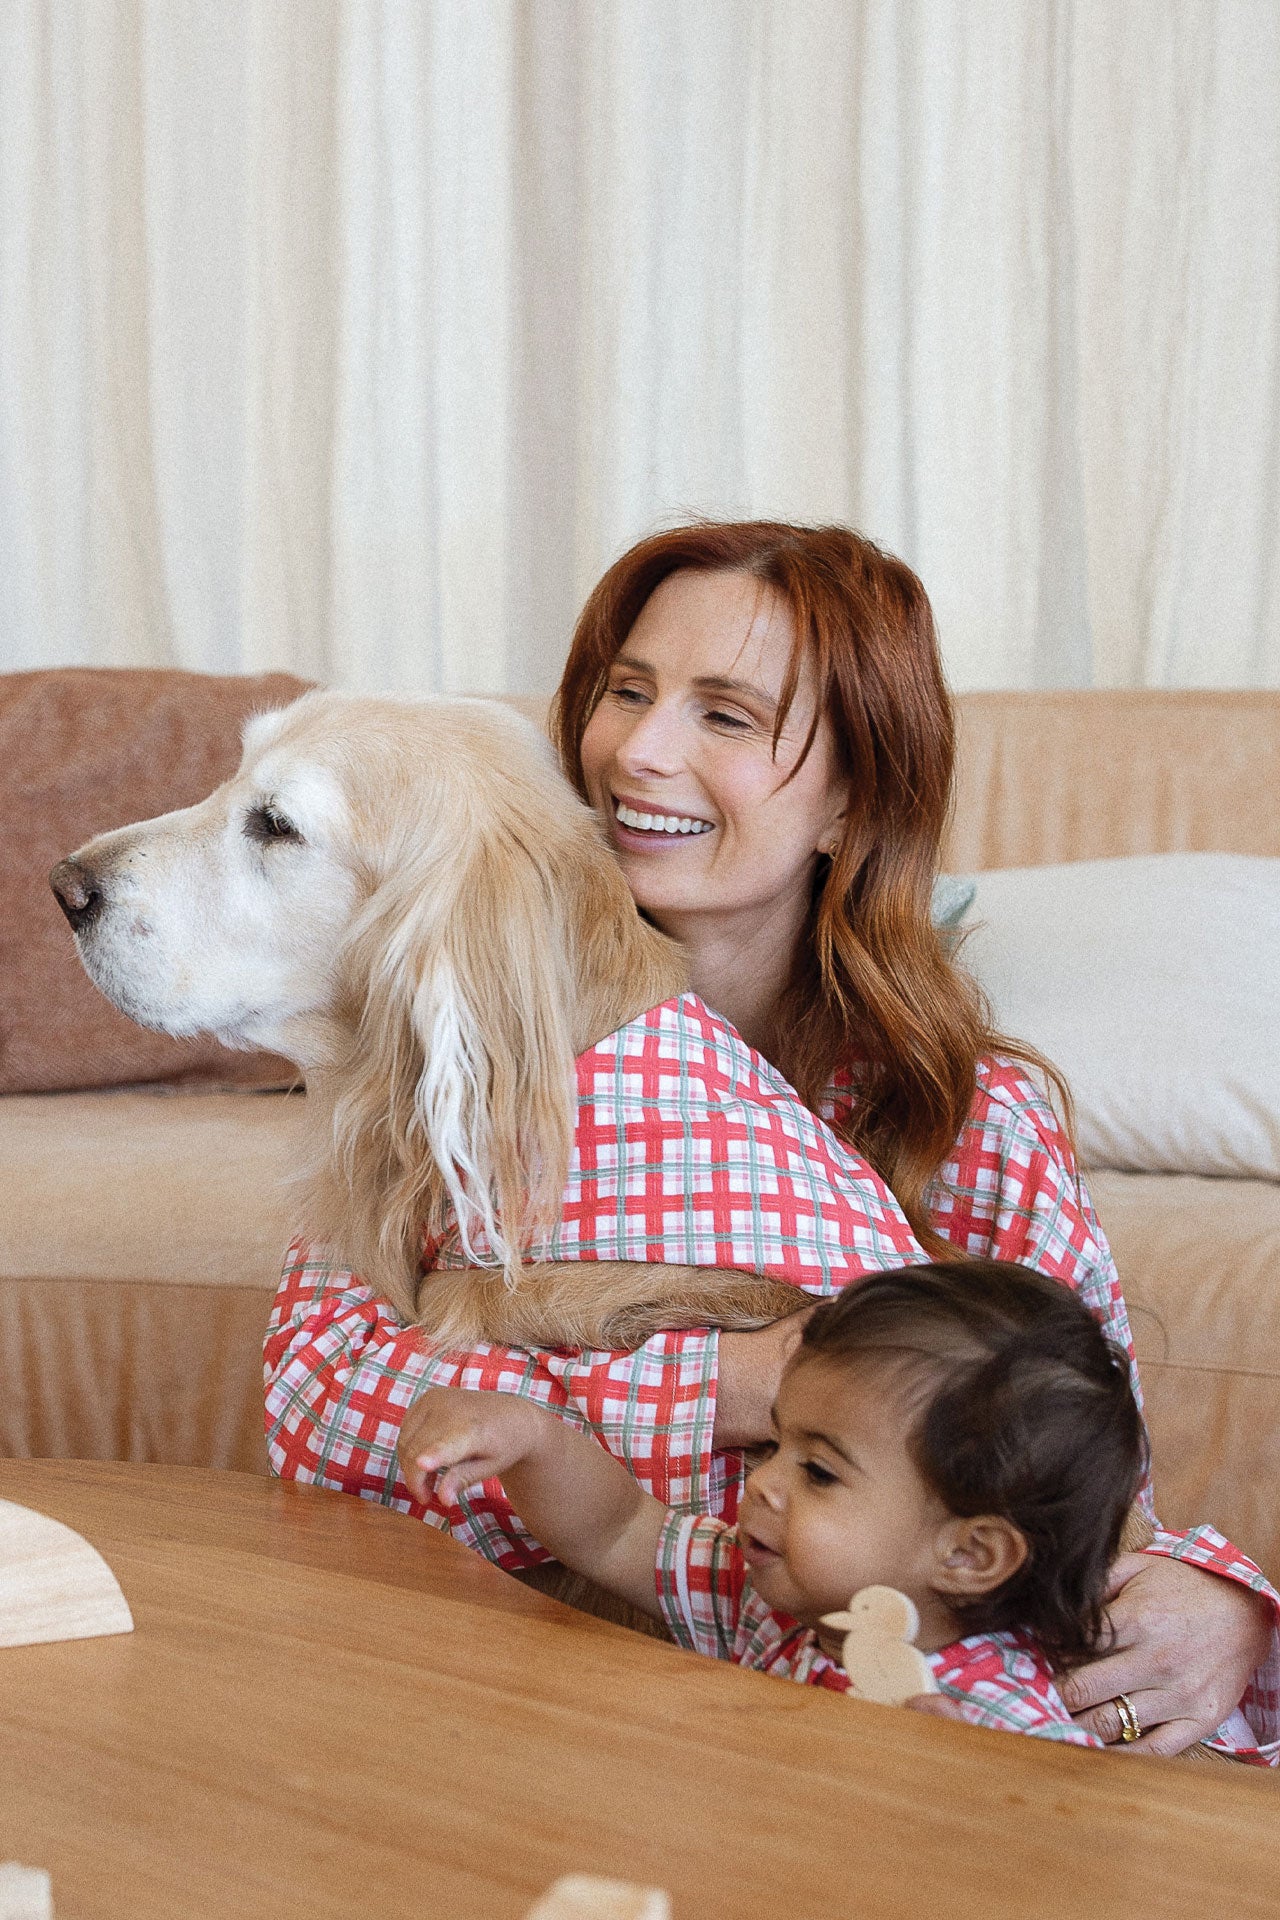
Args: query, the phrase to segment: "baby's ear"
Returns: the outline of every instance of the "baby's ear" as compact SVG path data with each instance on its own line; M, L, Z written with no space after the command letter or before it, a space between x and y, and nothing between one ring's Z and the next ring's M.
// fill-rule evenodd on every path
M934 1563L931 1584L936 1593L962 1600L976 1598L996 1590L1014 1576L1025 1563L1029 1550L1025 1535L1011 1522L1000 1515L983 1515L948 1519L939 1530L934 1542Z

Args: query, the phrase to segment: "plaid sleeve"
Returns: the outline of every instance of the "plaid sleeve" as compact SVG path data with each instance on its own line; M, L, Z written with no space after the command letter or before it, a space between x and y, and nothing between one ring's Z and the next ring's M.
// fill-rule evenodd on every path
M698 1332L663 1333L632 1354L570 1354L483 1346L469 1354L429 1354L414 1329L406 1328L358 1277L329 1263L299 1240L288 1251L265 1342L266 1432L270 1464L276 1475L344 1490L421 1517L511 1570L549 1558L515 1518L497 1480L447 1506L415 1503L398 1471L397 1442L406 1410L424 1387L444 1385L524 1394L595 1437L628 1466L642 1486L668 1504L713 1497L720 1480L710 1471L717 1341Z
M1065 1137L1050 1104L1022 1070L1005 1061L982 1061L974 1106L952 1156L928 1190L932 1223L947 1239L971 1254L1024 1264L1066 1284L1083 1299L1114 1345L1128 1357L1132 1385L1140 1407L1142 1399L1126 1306L1111 1252Z
M733 1528L716 1518L670 1510L659 1537L655 1566L655 1585L662 1616L678 1646L720 1660L733 1660L746 1570Z
M1100 1748L1104 1743L1073 1722L1041 1657L1011 1634L974 1636L930 1658L939 1692L959 1705L966 1721L973 1725L1013 1732L1027 1733L1064 1743Z
M1211 1526L1203 1525L1181 1534L1159 1529L1147 1552L1187 1563L1232 1580L1264 1596L1272 1612L1272 1636L1268 1660L1254 1674L1239 1706L1245 1728L1230 1720L1205 1744L1250 1764L1273 1767L1280 1766L1280 1596L1258 1568Z

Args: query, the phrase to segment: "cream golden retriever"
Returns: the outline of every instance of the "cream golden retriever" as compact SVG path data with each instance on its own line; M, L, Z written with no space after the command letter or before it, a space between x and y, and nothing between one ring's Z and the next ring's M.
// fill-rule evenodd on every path
M532 1229L557 1217L574 1140L575 1055L687 985L682 951L641 919L592 813L571 790L536 728L500 702L432 699L399 701L317 692L247 723L239 771L201 804L94 838L50 875L89 975L136 1022L180 1036L210 1031L232 1047L265 1047L295 1060L306 1073L312 1147L301 1210L309 1233L438 1342L624 1348L665 1327L758 1327L806 1303L787 1283L716 1269L599 1263L523 1266L519 1251ZM456 1225L466 1251L480 1233L499 1266L420 1275L422 1239Z

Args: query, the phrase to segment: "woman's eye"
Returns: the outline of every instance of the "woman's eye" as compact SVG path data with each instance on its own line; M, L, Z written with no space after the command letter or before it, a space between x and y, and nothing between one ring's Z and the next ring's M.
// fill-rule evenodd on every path
M729 713L719 710L709 710L705 717L714 725L733 731L744 731L748 729L751 723L743 716Z
M816 1461L806 1461L803 1465L803 1472L812 1484L819 1486L825 1486L836 1483L836 1475Z
M635 706L644 703L645 696L642 690L633 686L620 686L609 689L610 697L624 704Z
M304 837L292 822L272 804L265 803L248 811L244 824L244 830L247 837L262 844L285 841L300 843Z

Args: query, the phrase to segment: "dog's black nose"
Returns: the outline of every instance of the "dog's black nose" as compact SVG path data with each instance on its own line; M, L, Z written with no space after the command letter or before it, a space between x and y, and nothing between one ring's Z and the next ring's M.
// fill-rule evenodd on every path
M50 884L69 923L77 933L85 929L101 908L103 895L94 875L71 860L62 860L51 870Z

